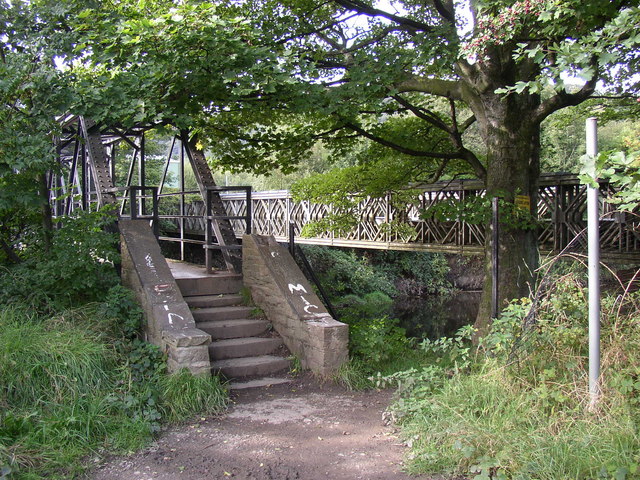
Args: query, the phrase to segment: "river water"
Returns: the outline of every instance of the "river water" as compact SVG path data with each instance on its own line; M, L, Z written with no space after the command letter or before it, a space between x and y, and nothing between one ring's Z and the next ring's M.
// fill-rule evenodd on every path
M394 299L393 317L400 319L400 326L405 329L409 337L437 339L443 336L452 336L462 326L474 323L479 308L480 292L458 292L458 293L446 296L404 297Z

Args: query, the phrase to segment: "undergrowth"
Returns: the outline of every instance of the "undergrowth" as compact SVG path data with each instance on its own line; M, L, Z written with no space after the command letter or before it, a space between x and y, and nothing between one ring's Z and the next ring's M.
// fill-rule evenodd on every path
M640 438L638 434L640 393L640 294L611 294L603 298L602 337L602 396L597 406L590 405L588 391L588 346L586 289L581 275L572 272L551 278L532 300L524 298L511 303L476 350L471 345L472 328L467 326L454 337L422 342L419 348L435 360L420 367L376 378L378 385L396 385L400 396L391 410L411 450L411 470L418 473L459 475L475 479L620 479L640 477Z
M415 340L407 337L405 329L401 327L398 319L393 316L393 297L408 295L414 296L451 293L452 287L445 277L449 268L444 256L430 253L370 251L360 253L350 250L312 246L304 246L305 253L338 312L340 321L349 324L349 341L350 361L335 374L335 380L347 388L360 390L376 386L371 376L379 373L386 375L409 368L424 361L425 354L415 348Z
M181 420L195 414L216 414L226 406L226 392L217 377L196 377L185 371L167 376L165 360L158 348L132 337L137 330L130 319L104 316L106 312L119 310L120 306L112 304L113 298L121 300L129 293L117 286L111 293L111 302L92 304L52 316L39 316L20 306L7 307L0 312L0 466L8 471L5 478L71 478L85 470L87 456L99 458L103 453L128 453L142 448L160 428L163 422Z
M45 253L35 236L31 243L25 243L22 262L0 271L0 479L76 478L104 454L133 452L144 446L161 427L164 422L182 420L192 415L215 414L225 407L227 400L226 390L216 377L194 377L186 371L167 376L165 357L158 348L139 339L141 312L130 291L118 285L114 265L118 260L114 236L102 230L109 217L99 212L68 219L54 234L52 251Z

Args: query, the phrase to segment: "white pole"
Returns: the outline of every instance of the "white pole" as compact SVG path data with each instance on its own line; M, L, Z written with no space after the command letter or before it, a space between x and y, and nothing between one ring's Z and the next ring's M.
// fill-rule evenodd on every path
M597 403L600 392L600 287L599 269L600 257L599 232L599 189L588 185L587 192L588 246L589 328L589 385L590 403L592 407ZM586 131L587 153L593 161L597 155L597 118L588 118L586 124ZM593 172L595 176L595 167Z

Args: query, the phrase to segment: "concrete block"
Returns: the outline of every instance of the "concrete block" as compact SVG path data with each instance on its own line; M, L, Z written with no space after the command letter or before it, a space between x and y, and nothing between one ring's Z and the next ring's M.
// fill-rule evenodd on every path
M209 371L208 345L211 339L207 333L197 329L189 307L185 302L166 261L160 250L159 244L146 220L121 220L119 224L121 236L122 280L123 284L132 290L143 310L145 326L145 338L158 346L168 354L168 366L170 373L184 367L197 374Z
M245 235L243 239L243 269L245 286L250 288L254 302L261 307L290 350L299 357L303 366L323 375L329 375L339 368L348 358L348 326L331 317L287 250L278 244L273 237L254 235Z

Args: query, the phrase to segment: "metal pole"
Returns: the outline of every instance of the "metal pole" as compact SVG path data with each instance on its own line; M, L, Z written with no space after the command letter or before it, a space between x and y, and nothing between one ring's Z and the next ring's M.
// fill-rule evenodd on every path
M600 257L599 232L599 189L590 185L587 188L588 249L588 271L589 277L588 281L589 293L589 390L591 407L597 403L600 392L600 289L599 267ZM588 118L586 124L586 132L587 154L593 161L597 154L597 118ZM595 175L595 168L591 174Z
M252 234L252 188L250 185L246 190L246 234Z
M289 222L289 247L290 253L295 259L295 226L293 222Z
M498 197L492 197L492 243L491 247L492 257L492 282L491 305L491 318L498 318L498 304L499 262L499 201Z

